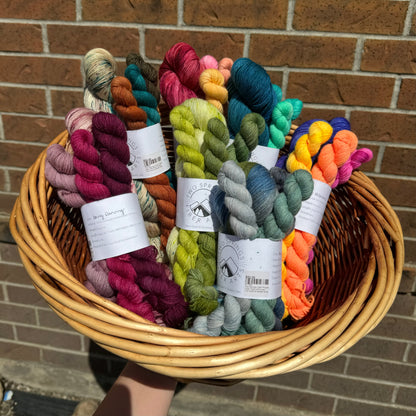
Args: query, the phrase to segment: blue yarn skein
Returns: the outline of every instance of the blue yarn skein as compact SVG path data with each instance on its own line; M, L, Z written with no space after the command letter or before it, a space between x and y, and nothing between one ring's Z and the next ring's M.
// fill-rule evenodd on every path
M228 115L228 124L231 136L234 137L239 130L243 117L250 112L255 112L263 116L266 122L266 126L265 131L259 136L259 145L267 146L269 139L269 131L268 126L270 123L272 112L277 102L277 97L269 76L262 66L259 65L248 58L239 58L234 63L231 69L231 76L227 84L227 88L229 96Z

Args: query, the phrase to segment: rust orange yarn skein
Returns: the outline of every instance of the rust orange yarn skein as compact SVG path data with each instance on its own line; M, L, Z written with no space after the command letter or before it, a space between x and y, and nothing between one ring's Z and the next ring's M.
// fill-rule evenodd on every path
M169 235L175 225L176 211L176 192L170 185L168 176L164 173L150 178L143 179L143 183L150 194L155 200L158 210L158 219L160 223L161 231L161 242L163 249L165 249ZM137 106L137 102L132 93L132 86L129 80L123 76L119 76L114 78L111 84L111 92L113 99L113 107L123 120L129 130L141 129L146 127L147 114L144 110Z

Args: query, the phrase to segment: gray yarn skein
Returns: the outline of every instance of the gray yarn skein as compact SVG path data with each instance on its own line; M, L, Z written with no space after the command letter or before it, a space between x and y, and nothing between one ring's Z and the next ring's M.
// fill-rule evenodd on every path
M242 238L254 238L257 233L256 215L251 207L252 203L251 195L245 187L246 179L245 173L238 164L233 161L228 161L223 164L218 174L218 185L226 194L224 201L230 213L230 225L233 230L235 235ZM250 308L250 300L236 297L227 294L220 299L221 303L217 309L207 316L199 316L195 318L193 325L190 331L211 336L228 335L236 334L240 330L242 318Z

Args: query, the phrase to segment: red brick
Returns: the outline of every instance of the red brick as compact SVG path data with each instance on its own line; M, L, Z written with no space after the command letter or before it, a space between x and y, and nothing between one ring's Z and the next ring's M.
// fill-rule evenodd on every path
M400 210L400 207L395 210L398 217L399 219L402 227L405 232L407 237L416 237L416 212L414 211Z
M404 268L402 275L402 276L399 289L399 293L405 293L416 292L416 272L415 268ZM396 209L396 213L399 214L399 217L402 223L402 228L404 225L402 220L402 216L400 214L400 210ZM412 213L412 216L415 217L414 213ZM413 227L413 222L412 225Z
M321 374L314 374L312 380L311 388L327 394L332 394L345 396L358 399L375 401L380 402L391 402L392 396L394 390L394 386L390 386L343 377L325 375Z
M381 192L391 205L396 206L401 206L412 207L416 206L416 181L402 179L375 177L370 177L374 182Z
M348 375L383 381L396 382L407 384L414 384L416 381L416 373L413 367L402 364L388 362L377 360L369 360L356 358L352 358L349 364L347 371Z
M1 280L4 282L20 284L24 284L28 286L31 286L31 281L25 269L21 265L5 264L1 264L2 273L1 276Z
M388 146L385 150L381 166L381 173L401 175L410 176L416 176L416 167L415 163L416 157L416 149L402 148L392 147Z
M20 88L0 86L0 111L39 114L46 114L46 104L45 91L41 89L31 88Z
M41 26L36 24L3 23L0 27L0 50L14 52L43 52L42 31Z
M0 320L5 321L17 323L23 323L32 325L36 325L36 312L34 308L19 305L7 304L1 304L0 313Z
M24 175L26 171L24 171L9 169L10 187L10 192L13 192L20 193L21 183Z
M72 334L58 331L51 331L35 327L29 327L16 325L17 339L24 342L57 348L63 348L71 350L81 350L81 337L76 333Z
M8 166L19 167L25 168L30 166L36 159L42 151L43 147L27 144L10 143L4 142L0 142L0 164Z
M305 0L297 0L295 8L293 22L293 27L297 30L308 30L338 32L357 33L401 35L408 6L406 3L382 0L362 1L358 0L348 1L317 0L313 1Z
M14 339L13 326L9 324L4 323L0 323L0 337L4 339L8 339L12 340Z
M122 56L124 59L129 52L139 51L139 33L138 29L118 27L90 26L72 26L48 25L49 52L58 53L84 54L91 49L99 47L107 50L114 56Z
M399 385L398 393L396 399L396 403L401 405L408 406L416 408L416 389L408 387L400 386Z
M32 287L27 287L7 285L6 288L9 298L9 302L25 305L29 305L33 306L46 307L47 305L46 303L37 291Z
M416 241L409 240L405 240L404 244L405 248L405 263L409 265L416 265Z
M305 390L300 391L294 390L288 390L275 387L267 387L263 385L258 386L258 391L256 401L260 402L264 402L276 405L288 407L292 409L301 410L312 411L323 415L331 413L334 405L334 398L319 394L309 392Z
M209 0L202 2L196 2L192 0L185 0L184 5L184 21L186 25L232 27L263 29L285 29L286 25L287 7L287 3L279 0L272 0L262 3L260 7L258 2L254 0L247 1L243 0L236 0L219 2L215 0Z
M267 71L269 76L272 83L279 86L280 87L282 86L283 76L283 72L279 71Z
M299 126L299 125L307 121L315 119L320 119L329 121L336 117L345 117L345 110L339 110L331 108L325 109L318 109L304 106L300 115L293 123ZM299 98L297 97L290 97L293 98Z
M14 244L0 243L0 258L2 261L9 262L20 263L20 255L19 257L17 246Z
M390 78L335 74L324 74L302 73L290 72L288 86L286 96L295 97L307 103L333 104L340 105L352 105L384 107L389 105L390 103L394 85L394 80Z
M312 367L312 370L334 373L343 373L346 363L346 358L344 355L340 355L330 360L317 364Z
M49 309L47 310L39 309L38 312L39 322L39 326L43 328L62 329L62 330L71 331L72 329L64 320L59 317L56 313Z
M343 399L339 399L336 410L336 415L363 416L363 415L370 416L414 416L414 410L407 410L403 408L399 408L395 406L371 404L360 401L351 401Z
M401 114L378 112L356 111L352 111L350 119L351 125L359 138L361 140L407 144L416 144L416 116L408 114Z
M416 341L416 329L414 324L414 320L410 319L406 317L398 317L388 314L383 319L380 323L372 332L372 334L376 335L395 339L399 340Z
M255 386L242 383L237 384L228 386L224 389L224 386L219 386L197 383L192 383L187 386L187 390L193 393L207 395L217 397L222 397L226 396L227 398L241 400L254 400Z
M84 106L83 101L83 92L81 91L51 90L52 110L53 114L57 116L65 116L71 109Z
M243 55L244 39L244 34L209 32L167 30L147 29L145 34L146 48L146 56L150 59L156 59L163 60L166 53L174 44L182 41L187 43L194 48L199 57L201 57L207 54L214 56L218 60L227 57L235 60Z
M58 3L54 0L44 0L40 1L34 0L12 0L1 5L0 16L2 18L32 19L41 20L75 20L76 16L76 0L68 0Z
M77 59L56 58L42 57L10 56L3 56L0 60L0 81L27 84L55 85L70 86L82 86L81 65L81 61ZM13 67L13 71L9 70Z
M348 354L351 354L357 356L383 359L395 361L402 361L407 347L407 342L398 342L389 340L374 338L370 335L363 338L358 341L353 347L348 350Z
M364 46L361 64L361 70L365 71L369 71L411 74L416 73L416 66L414 63L416 59L416 41L388 40L366 40Z
M4 214L9 215L12 211L17 196L16 195L12 195L0 193L0 211L4 216Z
M416 79L412 79L404 78L401 84L400 91L398 99L397 106L399 108L411 110L416 110L416 102L415 98L416 94Z
M395 299L389 311L389 314L400 315L407 317L412 317L416 309L416 297L409 294L398 294Z
M0 190L3 191L7 191L6 174L5 170L1 169L0 172Z
M411 344L410 346L410 350L408 355L407 360L409 363L413 363L416 364L416 344Z
M253 61L265 66L283 66L307 68L351 69L353 65L356 41L355 39L345 38L309 36L269 35L267 34L254 34L251 36L249 56Z
M24 345L14 342L4 342L0 341L0 355L2 359L29 361L40 361L40 348L36 347Z
M106 0L89 0L83 2L83 20L88 21L97 21L126 22L138 23L173 24L177 24L177 5L175 1L167 0L160 0L156 2L153 0L124 0L120 1Z
M6 140L15 140L27 142L36 142L48 144L60 133L65 130L65 124L64 119L54 119L46 117L29 117L3 114L3 126Z
M104 374L107 366L105 360L99 360L96 358L93 359L84 353L79 354L75 354L68 352L64 351L60 351L48 349L42 349L42 361L51 364L61 367L66 368L73 370L77 370L86 372L92 371L97 375L97 369L100 374ZM93 362L93 366L91 365L91 361Z
M306 389L308 387L309 383L310 376L308 372L302 371L290 372L292 373L281 374L263 379L257 380L262 383L273 384L283 387L288 386L302 389Z

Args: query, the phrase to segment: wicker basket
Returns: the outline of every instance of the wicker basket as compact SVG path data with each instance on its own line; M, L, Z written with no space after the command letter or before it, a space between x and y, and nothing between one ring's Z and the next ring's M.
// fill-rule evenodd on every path
M88 291L81 282L85 279L84 268L90 259L79 210L65 207L45 179L44 166L46 150L26 172L10 221L11 231L17 243L22 260L37 290L55 312L77 331L85 335L110 352L135 362L151 370L180 379L226 385L244 379L265 377L297 370L334 358L348 349L377 325L387 312L393 301L399 286L404 259L403 236L397 216L371 180L360 172L354 172L349 182L332 192L319 233L314 259L310 266L312 279L315 285L315 303L308 318L283 331L223 337L211 337L159 326L149 322L123 308ZM63 132L52 143L66 144L67 135Z

